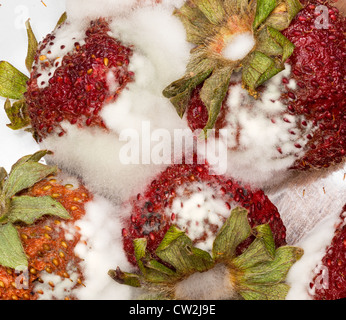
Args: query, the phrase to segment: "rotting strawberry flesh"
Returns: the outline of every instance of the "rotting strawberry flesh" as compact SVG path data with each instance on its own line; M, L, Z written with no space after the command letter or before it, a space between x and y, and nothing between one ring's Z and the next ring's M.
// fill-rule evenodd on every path
M294 53L285 62L291 66L290 76L283 78L279 88L281 92L280 102L287 106L281 117L286 122L292 121L289 117L295 117L295 129L287 131L291 136L292 149L297 152L296 159L289 168L292 169L305 170L311 168L323 168L335 164L341 163L345 157L346 149L346 119L344 94L345 90L345 66L342 62L345 58L346 40L344 35L346 23L345 18L338 9L323 1L301 1L304 7L297 15L288 28L282 31L283 35L295 45ZM208 121L208 111L200 97L201 84L193 90L187 111L187 118L189 126L192 130L203 129ZM226 96L222 104L220 112L214 127L216 130L229 128L226 116L237 117L228 105ZM315 8L322 4L328 11L328 27L324 29L318 20L322 13ZM242 133L242 128L240 124L237 128L233 128L237 147L231 147L235 151L242 150L243 146L239 141L239 137ZM288 153L284 152L281 145L276 145L277 158L292 156L292 151ZM258 87L259 101L266 85ZM231 81L228 93L232 92L232 86L237 83ZM249 108L249 101L244 101L242 107ZM296 87L291 87L293 80ZM297 140L305 140L304 144ZM254 104L256 100L252 99Z
M64 221L59 218L45 216L31 225L19 225L18 230L23 246L29 262L27 273L22 273L7 267L0 266L0 300L37 300L46 292L37 289L35 285L40 284L48 291L54 290L54 286L59 284L51 281L44 283L43 274L52 274L60 277L61 281L65 279L74 283L72 288L77 288L83 285L83 273L80 265L81 259L75 254L74 249L80 240L81 235L76 227L73 233L71 231L75 222L83 217L85 213L84 205L93 198L89 192L83 185L75 186L71 184L64 184L60 181L59 176L52 176L39 182L21 194L35 197L50 196L62 204L68 212L72 218L68 221ZM66 292L66 299L75 299L73 292ZM72 273L77 274L77 280L72 279Z
M326 273L319 265L320 272L314 276L313 280L310 284L311 289L314 289L313 298L315 300L333 300L346 298L346 221L346 205L345 205L340 215L341 221L336 228L331 244L326 248L326 252L320 264L329 271ZM322 276L322 271L325 274Z
M66 133L61 126L61 121L67 121L72 124L80 126L97 126L106 128L99 114L104 104L115 100L128 83L132 81L134 74L128 70L129 60L132 54L131 48L124 46L117 40L109 35L109 22L104 19L100 19L91 22L85 32L85 37L83 45L76 40L73 49L64 56L61 61L50 59L51 49L54 45L56 34L64 25L59 26L57 30L48 35L39 45L25 96L32 127L36 136L39 141L52 132L60 136ZM118 85L116 89L110 90L108 81L109 77L113 78ZM41 70L50 70L48 83L42 76ZM64 50L64 44L59 48Z
M323 1L305 1L305 7L296 17L291 24L283 33L295 46L294 52L287 62L292 66L291 78L297 82L297 89L287 93L289 113L294 114L303 114L308 121L312 121L313 127L306 148L305 156L296 161L293 167L299 169L307 169L311 167L319 168L328 166L335 163L340 163L346 154L346 142L345 83L345 66L344 61L346 54L346 44L345 33L346 21L338 9ZM328 9L328 26L319 25L322 12L317 7L322 5ZM307 125L303 122L301 126Z
M136 260L134 254L133 240L144 237L148 242L147 250L153 254L171 225L175 224L182 229L186 229L187 235L192 236L190 229L201 226L205 230L198 233L198 238L192 239L197 245L206 241L208 237L215 235L220 226L207 215L202 222L195 221L192 211L187 222L178 213L173 211L173 206L179 205L180 196L182 200L181 204L202 192L209 192L210 198L204 201L219 201L223 207L216 214L221 224L225 221L230 210L236 206L245 207L249 213L248 217L251 226L268 223L272 230L276 246L283 246L286 242L286 229L275 206L261 190L253 190L228 177L209 174L209 169L207 165L191 164L171 165L148 185L146 189L128 202L131 208L130 218L124 222L124 227L122 231L124 248L130 262L136 266ZM252 239L248 238L238 248L239 254L251 243Z

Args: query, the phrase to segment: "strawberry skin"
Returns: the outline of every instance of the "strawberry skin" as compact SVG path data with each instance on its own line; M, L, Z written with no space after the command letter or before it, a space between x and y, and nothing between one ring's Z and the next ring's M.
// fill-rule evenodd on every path
M104 18L91 22L85 32L85 38L81 41L75 41L72 50L63 56L61 62L57 59L50 58L56 40L56 35L68 22L60 26L43 40L39 45L25 95L25 99L28 106L28 112L31 119L31 125L35 133L36 138L40 141L52 132L62 137L65 132L61 126L61 122L66 121L79 127L94 126L106 128L99 114L104 103L114 101L127 84L133 80L133 73L127 69L132 50L107 34L110 30L107 22ZM109 76L118 83L117 88L110 90L108 82ZM43 79L42 72L47 72L49 79ZM59 50L64 50L66 45L62 44Z
M182 193L188 199L201 191L201 183L212 189L213 194L211 198L223 201L224 209L227 213L235 206L246 208L249 212L250 225L255 226L260 224L269 223L273 233L276 246L285 245L286 231L277 209L261 190L252 190L238 182L222 176L210 175L207 165L174 165L169 167L164 171L141 193L129 201L132 216L126 221L122 232L124 248L130 262L136 265L134 254L133 240L145 237L148 242L148 250L153 254L172 224L176 224L181 228L189 229L188 225L179 226L180 216L172 208L175 201L179 201L178 194ZM203 243L210 234L215 235L218 229L218 225L207 218L203 220L204 233L200 232L198 238L194 239L195 243ZM253 241L249 237L237 250L241 252ZM195 217L191 216L191 221L186 222L192 226ZM226 217L221 217L221 222L225 221Z
M55 283L50 281L45 284L41 277L45 273L56 275L61 277L61 279L70 279L71 272L78 273L78 279L74 286L77 287L82 285L83 275L79 266L80 260L74 253L74 249L80 239L80 235L77 228L72 237L70 232L62 226L63 220L52 217L43 217L32 225L22 225L18 226L18 230L24 249L29 261L28 272L28 276L24 276L20 279L21 275L14 270L6 267L0 266L0 300L36 300L45 292L35 289L35 284L39 283L44 284L48 291L54 289ZM24 195L36 197L48 196L52 197L63 205L70 215L73 218L66 223L69 225L73 225L75 221L81 219L85 213L84 206L92 197L88 190L82 185L75 187L70 184L62 184L55 175L36 183L32 188L22 193ZM65 299L73 299L74 297L67 294ZM69 237L65 237L68 233Z
M339 13L338 9L322 1L301 1L304 7L293 20L288 28L282 31L283 35L296 46L293 53L286 62L291 68L290 75L284 78L278 88L282 94L277 102L284 103L286 110L277 116L283 122L292 125L290 129L277 127L281 134L289 134L291 147L288 153L281 144L273 145L272 150L276 149L276 157L281 159L288 158L293 154L296 158L288 168L302 170L328 167L342 162L346 152L346 125L345 102L344 96L345 86L344 76L345 72L345 66L342 62L345 57L345 18ZM208 111L200 97L201 86L197 86L192 93L188 108L186 112L189 126L192 130L202 129L208 121ZM228 103L226 95L224 100L215 125L215 129L232 129L236 140L230 151L240 152L244 147L240 141L243 129L241 123L236 128L234 124L230 125L227 119L232 116L233 122L241 122ZM321 18L315 11L320 4L328 8L329 24L327 29L316 29L316 19ZM257 101L261 101L261 95L265 94L266 87L262 86L258 88L259 99L248 99L243 101L241 108L250 109ZM228 96L234 90L233 86L241 83L231 80L228 92ZM275 123L278 119L268 119ZM293 81L296 85L291 87Z
M304 115L307 121L311 121L313 125L312 132L308 136L309 141L306 146L306 151L303 157L295 162L292 168L307 169L311 167L320 168L336 163L340 163L346 154L346 121L344 91L345 93L345 66L342 62L345 58L346 39L344 35L345 31L346 21L337 8L333 7L322 1L305 1L305 7L296 17L291 24L283 33L295 46L295 51L288 61L292 68L291 77L297 84L297 90L288 91L288 109L291 114ZM318 5L324 5L328 10L328 27L324 29L316 29L316 19L320 18L320 14L315 10ZM302 126L306 125L305 121Z
M323 284L320 286L315 288L313 299L318 300L333 300L346 298L346 274L345 272L346 256L346 205L345 205L340 215L341 221L337 226L331 243L326 250L326 253L321 262L322 266L326 267L328 271L328 285L326 288ZM316 275L310 285L313 287L316 282L318 277L321 276L321 272Z

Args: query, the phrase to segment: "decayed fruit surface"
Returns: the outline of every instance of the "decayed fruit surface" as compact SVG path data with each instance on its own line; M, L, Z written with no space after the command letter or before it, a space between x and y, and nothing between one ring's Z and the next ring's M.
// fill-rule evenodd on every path
M346 298L346 276L345 272L346 258L346 226L345 222L346 216L346 205L345 205L340 215L340 220L335 230L334 236L329 246L326 248L324 257L322 259L321 263L317 268L319 271L314 277L310 285L313 299L318 300L333 300Z
M291 114L304 115L308 122L312 122L312 129L306 132L308 141L305 147L304 156L296 161L293 168L306 169L311 167L320 168L339 163L344 159L346 151L346 144L345 83L345 66L342 62L345 58L346 46L345 31L346 21L338 9L320 1L305 1L305 7L297 16L291 24L283 33L295 46L295 51L288 61L292 69L291 75L285 82L293 80L298 84L294 90L287 88L288 102L288 109ZM328 25L321 26L317 23L324 17L328 17ZM302 122L301 126L305 126L307 122ZM320 6L325 6L322 13Z
M160 297L174 299L236 299L242 297L246 299L283 299L289 289L284 283L284 279L290 266L303 253L297 248L285 246L286 229L276 208L261 190L253 190L232 179L209 174L208 165L171 165L151 182L145 190L129 201L131 215L122 232L125 251L131 263L138 266L143 276L125 273L119 269L110 271L110 275L120 283L162 291ZM276 271L286 264L287 269L281 272L281 278L276 275L271 275L277 279L262 286L271 276L263 269L264 277L260 280L245 280L246 269L251 264L252 271L258 268L271 265ZM268 247L264 251L271 247L270 258L261 258L257 261L255 257L260 250L256 243L268 240ZM202 289L195 287L194 279L200 277L199 281L209 286L213 280L208 281L210 275L222 280L218 285ZM275 261L275 249L287 252ZM238 279L239 274L245 275L243 280ZM281 259L280 266L273 267ZM271 287L276 280L277 287ZM252 264L247 259L253 259ZM212 252L213 259L208 252ZM267 238L258 240L263 236Z
M230 210L236 206L240 206L249 210L248 218L252 227L261 224L269 223L272 229L276 245L280 246L285 244L286 231L277 209L270 201L262 190L254 190L231 178L210 174L208 165L190 164L192 165L174 165L167 168L149 184L147 188L130 200L131 210L131 217L125 224L123 231L124 249L132 263L136 263L134 255L133 241L138 238L146 238L148 242L147 248L152 254L172 224L176 224L179 228L186 229L188 234L193 240L195 244L210 246L216 232L224 222ZM249 242L246 241L238 250L242 251Z
M84 19L74 18L70 10L59 22L56 28L39 43L36 39L28 21L29 48L26 64L30 74L29 78L5 61L0 62L0 95L8 98L4 107L11 122L8 126L13 129L24 128L32 133L42 149L52 150L51 162L57 164L61 169L80 175L91 190L106 193L109 198L128 190L118 187L117 178L135 177L133 185L143 182L152 166L130 166L121 159L121 150L127 147L126 138L122 139L129 129L141 136L143 126L148 123L151 130L147 139L155 129L166 129L173 134L172 130L186 128L186 123L180 121L168 100L162 97L162 89L183 70L188 52L187 48L180 49L181 45L187 47L183 29L179 21L172 16L173 4L153 4L149 1L133 3L134 9L130 5L118 3L117 8L104 13L101 19L92 14ZM167 33L172 32L175 36L170 40L163 31L167 28ZM166 64L168 59L172 65Z
M54 31L38 45L29 26L29 49L27 65L31 73L30 80L7 63L1 63L2 79L0 94L11 99L20 99L12 104L8 99L5 106L13 129L29 127L38 141L51 137L65 136L69 128L79 137L83 134L73 128L99 127L105 132L117 135L125 129L125 118L130 120L128 127L136 126L147 116L138 107L143 102L135 99L140 94L151 99L143 109L152 111L162 103L162 114L166 113L171 101L180 116L185 115L191 129L225 129L227 137L223 142L228 152L227 167L231 176L262 186L289 169L321 168L342 162L345 154L344 73L343 61L345 49L344 29L346 19L334 8L327 3L312 1L287 0L279 2L254 1L224 2L220 0L206 4L202 1L186 1L174 14L185 28L187 41L195 45L191 52L185 75L164 88L163 95L168 98L168 107L160 95L152 104L153 88L142 86L153 82L150 67L146 75L138 73L138 55L143 49L139 35L135 35L133 43L114 26L111 18L94 19L83 29L74 28L72 21L62 19ZM59 153L59 141L52 139L43 147L54 151L56 163L65 168L74 163ZM128 93L133 83L137 91L124 102L108 106ZM169 124L163 114L166 126L172 130L179 125L172 120ZM83 163L84 176L91 172L89 163ZM159 61L155 55L145 53L145 59ZM163 124L153 112L155 128ZM83 142L96 131L86 130ZM328 25L322 24L326 9L328 17ZM159 3L149 9L155 11L156 6L164 8L165 4ZM240 44L241 49L239 55L232 56ZM112 112L103 113L106 105ZM168 71L174 69L167 60ZM113 151L119 153L120 144ZM73 152L69 158L78 158ZM65 37L70 29L71 37ZM171 74L163 69L162 74ZM180 125L185 127L185 118ZM135 73L131 71L135 64ZM160 64L157 72L163 68ZM15 84L11 79L16 78Z
M209 14L204 11L202 3L194 5L189 1L175 13L186 26L188 40L197 45L192 52L186 75L166 88L164 95L169 97L181 116L186 112L188 122L191 129L227 129L229 133L228 147L234 154L233 162L237 166L241 166L241 161L251 163L250 158L255 157L257 167L263 158L274 168L281 169L293 168L298 169L321 168L342 162L345 156L346 138L344 63L345 51L345 18L338 9L323 1L282 1L266 16L257 30L258 9L257 13L244 1L244 9L229 13L226 20L221 18L216 22L221 13L230 9L218 2L218 8L209 8ZM244 35L249 32L254 36L256 43L248 55L234 61L226 58L221 49L226 48L228 39L240 35ZM247 28L227 28L225 24L239 17L244 24L248 21ZM198 43L208 31L213 41L206 45ZM280 71L280 73L262 85L263 79L268 80L267 74L271 76ZM279 62L278 69L274 68L274 61ZM256 146L262 146L263 153L259 152ZM252 70L257 58L260 63ZM296 11L287 17L293 7ZM264 165L260 170L269 171ZM248 96L246 89L255 97ZM235 75L240 68L242 74ZM262 2L258 2L259 9Z
M53 131L60 136L65 133L59 124L65 120L72 124L80 126L93 126L106 127L99 114L104 103L114 101L127 84L133 80L133 73L128 70L129 59L132 53L131 49L122 45L119 41L107 34L110 30L107 19L92 20L85 31L84 38L75 41L71 48L71 43L64 43L55 37L57 30L48 35L39 45L35 56L30 77L27 83L27 90L24 96L32 128L40 141ZM110 88L109 78L117 85Z
M285 298L289 288L285 281L288 270L300 258L303 253L300 248L289 246L282 246L276 249L275 242L269 224L259 225L251 229L248 219L248 210L239 207L232 210L229 217L217 233L211 249L207 252L194 245L194 241L187 236L185 232L173 225L169 229L155 251L155 255L151 254L152 249L148 249L148 238L139 238L134 240L134 248L136 260L139 268L139 273L131 273L123 272L119 267L115 270L110 270L109 275L117 282L135 287L142 287L149 291L149 295L151 299L220 300L238 299L257 300L279 300ZM237 254L237 248L251 235L254 239L242 254Z
M7 210L2 210L0 232L1 239L0 270L0 300L36 300L47 291L54 291L54 287L66 281L70 284L66 287L65 299L74 299L72 290L82 285L83 275L80 265L80 259L73 250L80 240L80 232L73 227L75 222L85 215L84 205L91 199L91 195L83 185L74 185L64 182L56 167L47 166L37 162L47 151L40 151L33 155L22 158L12 169L9 175L3 175L1 193L9 204ZM10 196L14 191L15 195ZM16 186L21 186L19 190Z

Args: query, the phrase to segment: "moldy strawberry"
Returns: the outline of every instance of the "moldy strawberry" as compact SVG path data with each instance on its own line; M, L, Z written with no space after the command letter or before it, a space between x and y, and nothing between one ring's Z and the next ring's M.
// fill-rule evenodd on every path
M96 126L107 129L99 114L104 103L115 101L121 92L129 82L133 81L134 74L128 70L129 60L132 54L131 48L124 46L117 40L109 35L109 21L101 18L91 22L84 31L84 35L72 36L67 43L63 43L59 37L59 32L67 32L61 30L62 26L66 27L66 16L62 16L55 30L38 44L28 22L27 26L29 38L29 49L27 59L27 65L31 76L27 79L26 90L14 92L19 88L9 88L10 94L3 87L1 94L8 98L20 98L21 115L17 112L16 103L12 107L8 100L5 109L10 119L12 128L18 129L22 127L30 126L36 140L40 141L51 133L62 137L65 132L61 125L62 121L67 121L71 124L81 127ZM2 61L2 68L25 82L25 76L9 64ZM117 84L110 87L110 79ZM24 116L27 121L21 121ZM15 122L20 126L14 126Z
M346 216L346 206L345 204L340 215L340 221L336 227L335 230L334 236L329 246L326 248L324 257L322 259L321 263L318 267L319 271L314 277L310 285L313 299L318 300L333 300L346 298L346 276L345 272L346 256L346 226L345 222Z
M78 229L74 229L74 223L83 217L85 213L84 206L91 198L89 191L82 185L75 186L65 182L55 167L44 165L38 162L47 152L43 150L34 154L21 158L12 168L11 172L7 175L1 167L1 202L8 204L2 207L0 229L1 244L0 257L0 300L36 300L47 291L54 291L54 288L64 282L68 283L65 294L67 299L74 299L73 289L83 285L83 273L80 265L81 259L75 254L74 249L81 237Z
M135 263L133 243L134 239L144 237L148 240L147 248L152 254L172 224L176 224L181 228L186 228L188 235L193 238L194 243L204 243L208 242L228 216L229 210L237 205L249 210L248 218L252 227L260 224L269 223L273 233L276 246L285 245L286 231L277 209L261 190L254 190L231 178L210 174L208 166L193 164L191 165L172 165L165 170L151 182L145 190L128 201L131 206L131 218L125 222L123 233L124 249L131 263ZM241 252L249 243L249 239L237 249Z
M267 2L274 6L266 11L261 11L263 2L257 0L257 9L252 8L248 1L241 2L238 9L232 10L220 1L207 12L201 3L188 1L174 13L180 18L186 29L188 41L197 46L191 51L191 57L184 76L167 87L163 93L173 104L181 117L185 114L191 129L227 129L231 138L228 145L231 155L235 155L234 162L240 155L242 160L259 166L259 161L250 162L249 158L258 153L258 158L266 158L273 168L305 170L311 168L322 168L341 163L345 156L346 147L345 91L345 67L342 63L345 56L345 19L335 7L324 1L297 1ZM236 60L232 60L223 54L231 39L239 34L243 36L250 31L256 43L247 55ZM321 25L321 15L327 13L329 24ZM238 27L229 27L237 19L241 21ZM252 134L256 125L259 135ZM266 153L261 155L260 150L256 146L260 147ZM207 33L209 41L203 43ZM262 130L264 136L260 141Z

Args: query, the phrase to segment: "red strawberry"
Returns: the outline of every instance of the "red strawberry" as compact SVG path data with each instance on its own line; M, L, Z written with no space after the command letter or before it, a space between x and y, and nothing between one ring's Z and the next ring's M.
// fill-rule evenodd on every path
M21 99L12 106L7 100L6 110L11 122L10 127L17 129L30 125L35 138L40 141L49 134L64 135L65 132L60 123L66 121L79 127L94 126L106 128L99 113L105 103L115 101L120 93L133 78L134 74L128 70L129 60L132 54L131 48L124 46L116 39L110 36L109 20L101 19L91 21L83 32L74 30L69 22L65 22L67 16L63 16L56 29L38 44L28 22L29 50L26 62L28 69L31 73L29 79L5 61L1 64L2 72L7 74L9 81L4 83L0 86L0 94L6 98ZM16 87L11 86L10 81L14 76L20 85ZM71 33L66 38L66 32ZM18 106L22 112L18 112ZM112 83L110 87L110 78Z
M307 121L313 122L313 127L307 136L309 140L305 147L305 155L296 161L293 167L300 169L307 169L311 167L321 168L336 163L340 163L346 154L346 121L344 93L346 88L344 79L345 67L342 62L345 57L346 40L344 35L346 23L345 18L340 14L338 9L320 1L306 1L306 6L297 16L290 26L283 33L296 47L293 55L289 58L288 62L292 67L291 79L295 80L297 84L297 90L287 92L290 99L289 113L304 115ZM316 29L316 17L319 17L319 12L316 7L323 4L328 11L328 29ZM292 100L290 95L295 96ZM306 124L302 121L302 126Z
M314 291L313 296L314 300L332 300L346 298L346 276L345 272L346 256L346 205L345 205L340 215L341 221L336 228L334 236L330 245L326 249L326 253L321 262L319 268L320 272L314 276L313 280L310 285L312 290Z
M32 127L37 135L41 139L54 130L59 136L64 133L59 123L66 120L79 126L95 126L105 127L99 114L104 102L115 100L128 82L132 81L133 75L127 68L131 54L131 49L124 46L118 41L107 34L110 30L106 19L100 19L91 22L85 32L83 43L76 41L71 51L64 55L61 61L50 58L51 52L55 49L55 36L61 26L55 31L47 36L39 45L25 96ZM112 76L118 83L118 88L110 90L107 79ZM41 74L47 70L52 73L55 68L54 74L48 75L49 81ZM65 45L59 43L62 51Z
M66 299L74 299L72 290L82 285L83 275L80 265L80 258L76 256L74 249L80 239L79 229L72 230L75 222L83 217L85 213L84 206L91 198L91 194L87 191L83 185L76 186L64 183L59 174L56 174L56 168L43 165L36 162L45 152L41 152L21 159L22 163L18 165L2 182L2 195L6 192L8 186L16 175L17 182L25 188L9 198L10 203L9 209L2 213L0 266L0 300L35 300L45 293L54 292L54 287L62 284L65 280L68 284L66 294ZM23 185L23 177L28 181L32 178L28 175L18 178L18 172L26 171L31 168L31 177L39 172L40 177L32 180L38 182ZM49 206L60 209L55 211L43 206L45 200ZM9 252L7 248L7 241L13 241ZM14 226L14 233L7 232ZM24 270L18 267L19 260ZM29 205L28 199L34 201ZM62 219L68 217L68 222ZM42 201L39 205L37 201ZM45 215L46 213L54 216Z
M346 69L342 62L345 56L345 18L336 9L325 1L302 1L303 6L302 10L298 1L286 1L267 14L260 28L256 29L259 12L254 13L249 5L241 10L248 10L248 18L238 11L225 10L227 14L223 20L216 25L221 28L225 27L222 32L207 23L213 19L204 12L202 7L186 4L176 12L186 27L188 38L194 44L198 45L191 55L186 75L166 88L163 95L171 99L181 117L186 110L188 124L192 130L201 129L228 129L231 136L230 149L240 155L246 153L257 154L262 148L266 154L260 156L274 163L282 159L284 168L303 169L327 167L344 160L346 149L346 122L344 94L345 88L344 74ZM257 41L251 52L239 61L226 60L218 55L221 51L214 52L209 50L227 46L228 37L250 31ZM224 20L230 22L239 18L245 23L253 14L256 23L249 23L250 27L227 30ZM318 8L320 4L329 17L327 29L323 29ZM282 58L281 65L273 65L265 71L261 69L270 59ZM262 85L264 81L283 69L288 71L281 71L282 82L268 81ZM288 53L283 60L283 52L276 56L272 46L285 46ZM212 38L207 44L199 44L199 38L207 33ZM270 43L264 31L265 27L277 43ZM261 140L253 133L254 127L258 127L257 132L265 137ZM286 8L297 8L295 18ZM212 8L213 17L217 20L219 12ZM234 75L239 69L242 73L242 79ZM252 68L257 53L259 64ZM272 140L268 149L263 145ZM249 90L249 96L241 86ZM268 136L260 132L267 130ZM205 25L212 29L205 30ZM209 51L203 50L205 45ZM270 27L276 28L275 32Z
M276 245L280 246L285 244L286 231L277 209L261 190L252 190L238 182L223 176L211 175L207 165L174 165L169 167L164 171L142 192L130 200L131 208L131 218L127 221L123 231L124 248L130 262L135 263L133 243L134 239L145 237L148 241L148 250L153 254L163 237L172 224L176 224L180 228L186 228L187 234L193 239L195 244L206 242L209 237L213 237L228 216L229 211L236 206L240 206L249 210L249 220L252 227L260 224L269 223L273 232ZM240 249L241 251L249 244L248 240ZM194 217L193 211L200 215ZM185 211L184 206L188 206Z
M288 287L284 282L288 269L302 254L302 250L285 245L286 230L276 208L261 190L252 190L233 180L209 174L207 165L193 165L171 165L155 179L145 190L130 201L131 216L123 230L124 249L130 262L139 267L141 274L129 274L118 269L109 271L110 276L118 282L136 287L142 287L160 293L156 298L171 299L232 299L242 297L246 299L282 299L287 295ZM262 246L270 243L265 252L270 248L276 252L288 250L285 263L286 267L278 278L275 254L266 260L261 249L257 245ZM273 272L271 276L261 267L270 265ZM261 237L265 234L269 237L265 240ZM203 287L202 283L206 283L207 288ZM249 277L247 268L251 269ZM275 278L275 285L271 280ZM247 280L243 279L244 274Z

